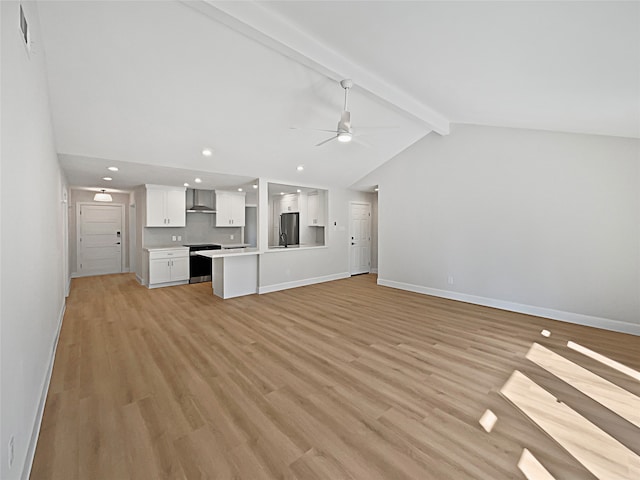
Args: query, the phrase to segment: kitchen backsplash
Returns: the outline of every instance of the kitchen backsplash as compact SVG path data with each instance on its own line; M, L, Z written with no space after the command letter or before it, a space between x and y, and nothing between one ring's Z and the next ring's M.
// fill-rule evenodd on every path
M237 243L241 241L241 228L232 228L226 227L218 228L213 226L215 221L215 214L187 213L187 226L183 228L169 228L165 227L155 228L145 228L144 237L144 243L146 247L157 247L171 245L176 245L206 243ZM182 241L172 241L172 236L182 236ZM229 238L231 234L235 237L233 239Z

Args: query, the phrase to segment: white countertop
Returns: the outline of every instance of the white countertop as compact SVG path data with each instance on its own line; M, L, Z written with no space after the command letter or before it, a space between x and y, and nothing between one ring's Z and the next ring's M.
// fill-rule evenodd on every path
M212 243L212 245L220 246L223 249L233 249L240 248L249 247L252 245L245 243L228 243L224 244L220 243Z
M171 250L187 250L188 252L188 247L186 247L179 245L178 246L175 245L173 246L150 247L143 247L143 250L148 251L152 251Z
M201 256L212 258L231 257L235 256L252 255L256 255L260 253L258 248L239 248L235 249L213 250L205 250L194 252Z
M329 247L327 245L309 244L302 244L304 245L287 246L289 247L279 246L269 246L268 249L263 251L262 253L271 253L287 251L295 251L317 249L324 249Z

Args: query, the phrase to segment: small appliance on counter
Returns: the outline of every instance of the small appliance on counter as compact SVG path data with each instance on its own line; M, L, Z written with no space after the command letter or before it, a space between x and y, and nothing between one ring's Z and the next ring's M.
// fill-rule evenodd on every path
M189 248L189 255L190 277L189 282L190 284L195 283L208 282L212 280L212 262L210 258L204 257L197 254L196 252L204 250L212 250L221 249L220 244L188 244L184 246Z

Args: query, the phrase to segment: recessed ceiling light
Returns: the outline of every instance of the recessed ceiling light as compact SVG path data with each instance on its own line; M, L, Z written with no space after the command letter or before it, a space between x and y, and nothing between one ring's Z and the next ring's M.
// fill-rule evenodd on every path
M258 187L258 185L256 184L254 184L252 185L254 189L257 189Z
M195 181L196 183L200 183L203 181L199 178L195 178L194 182Z
M113 172L117 172L119 170L118 167L112 166L107 168L109 169L108 170L112 171Z
M112 181L112 177L102 177L103 180L108 181Z
M189 186L189 183L184 183L184 186L187 187Z
M213 150L209 148L204 148L202 151L202 155L208 157L212 156Z
M280 192L280 195L284 195L285 193L284 192Z
M297 189L297 193L301 193L301 189Z
M304 170L304 166L303 165L299 165L298 167L297 165L297 171L302 171Z
M239 191L237 192L241 192L244 190L241 188L236 189Z

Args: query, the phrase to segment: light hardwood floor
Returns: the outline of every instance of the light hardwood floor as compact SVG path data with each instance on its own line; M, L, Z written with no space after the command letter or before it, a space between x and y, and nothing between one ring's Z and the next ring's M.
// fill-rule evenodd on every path
M622 413L640 397L640 382L566 346L570 340L640 371L640 338L376 286L376 276L369 275L270 294L225 300L212 296L210 283L149 290L138 285L130 274L74 279L69 297L31 479L180 479L185 478L258 479L393 479L525 479L517 464L525 448L531 471L542 467L557 480L602 478L601 471L573 456L552 433L573 428L553 414L547 429L545 403L538 410L525 389L532 383L552 395L561 406L584 418L597 431L614 438L632 457L640 455L640 428L568 383L573 376L594 374L635 396L623 398ZM485 431L478 421L488 408L498 418L491 432ZM608 478L631 478L633 465L616 465ZM543 367L554 354L564 357L555 374ZM592 459L608 468L607 452L591 452ZM566 361L574 362L590 372L575 373ZM552 332L548 339L539 334L543 328ZM588 435L573 441L590 444ZM535 342L534 359L526 358Z

